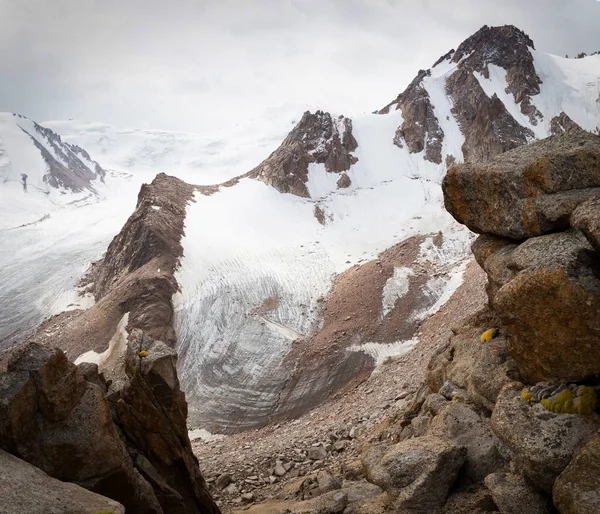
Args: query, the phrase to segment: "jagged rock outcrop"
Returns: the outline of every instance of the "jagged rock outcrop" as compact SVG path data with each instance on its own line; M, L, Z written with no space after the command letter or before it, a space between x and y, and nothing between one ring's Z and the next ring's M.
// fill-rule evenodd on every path
M81 487L71 483L62 482L49 476L38 468L0 449L0 513L5 514L21 513L26 514L98 514L99 512L115 514L126 514L123 506L115 501L91 492Z
M573 121L565 112L561 112L560 114L552 118L550 125L550 130L552 135L554 135L573 130L580 130L581 128L578 124Z
M169 512L207 514L220 512L209 496L191 451L185 421L185 401L176 378L174 352L163 344L148 339L146 353L139 354L137 339L128 344L127 362L130 376L113 382L107 398L104 380L88 366L84 367L85 374L58 349L50 349L31 343L16 350L9 360L7 372L0 374L0 448L30 463L57 479L73 483L119 502L130 512L144 514Z
M120 440L102 389L96 385L87 382L77 367L68 361L63 352L30 344L12 354L7 373L1 375L0 405L1 409L0 448L40 468L54 478L74 483L92 491L120 502L131 512L151 512L160 513L160 509L148 483L136 472Z
M140 330L135 330L130 335L124 358L124 368L109 389L108 396L115 420L135 467L151 485L164 513L214 513L218 512L211 499L198 465L198 461L192 452L187 432L187 405L184 394L180 388L176 368L177 354L172 348L147 336Z
M446 208L456 219L477 233L486 233L518 240L568 228L570 216L577 206L600 193L600 137L583 131L570 131L502 154L485 164L478 163L457 165L450 168L443 182L444 199Z
M130 326L141 329L158 339L171 343L176 339L172 326L172 315L171 298L178 288L173 275L183 251L181 240L184 230L185 211L187 203L192 199L195 187L176 178L159 173L151 184L144 184L140 191L135 211L129 218L121 231L111 242L104 257L94 265L90 278L93 282L93 290L97 301L114 292L120 282L131 282L134 273L138 282L142 278L145 283L144 291L123 302L126 311L130 312Z
M319 111L315 113L305 112L302 118L279 147L264 161L246 175L259 180L274 187L282 193L289 193L308 198L309 194L306 184L308 180L309 164L313 163L324 164L326 171L333 173L340 173L348 170L352 164L357 163L357 158L351 155L358 145L352 133L352 121L348 118L341 116L334 118L328 113Z
M72 361L90 350L99 353L106 351L124 316L128 315L128 332L135 328L142 329L147 335L173 346L176 340L172 296L179 290L174 274L183 250L181 245L187 202L191 200L196 187L161 172L150 184L144 184L140 191L136 208L120 232L112 241L104 257L93 264L82 282L87 291L94 293L97 302L87 310L68 311L50 319L40 326L31 340L47 346L60 347Z
M424 77L430 75L430 71L420 70L417 76L404 92L399 95L394 102L379 112L383 114L387 113L392 105L397 109L401 110L404 121L395 134L394 143L402 149L405 143L409 151L413 153L425 152L425 159L440 165L442 161L442 142L444 138L444 133L434 112L434 108L429 95L422 83Z

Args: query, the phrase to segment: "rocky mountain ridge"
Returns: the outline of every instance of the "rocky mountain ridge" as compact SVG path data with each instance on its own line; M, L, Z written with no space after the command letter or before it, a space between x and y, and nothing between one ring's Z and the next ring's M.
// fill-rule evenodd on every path
M189 401L192 424L232 432L299 415L365 378L377 364L418 347L421 324L447 303L462 282L469 232L458 228L441 212L439 181L453 161L444 182L444 202L457 221L484 233L472 249L489 277L490 308L458 328L431 361L426 386L410 392L410 400L395 406L393 416L376 415L377 421L295 453L298 461L286 453L265 476L245 474L252 485L296 471L303 484L289 494L299 501L269 506L270 512L458 512L476 504L470 512L508 512L522 504L543 513L549 509L549 493L563 512L576 512L594 485L577 479L595 468L593 433L598 423L594 412L596 363L597 255L598 137L578 130L580 125L598 127L596 85L578 88L587 118L562 96L548 112L544 88L551 74L531 75L531 64L556 60L536 54L528 37L513 27L485 28L420 76L384 113L350 121L321 112L306 115L278 150L253 171L217 186L196 186L163 174L141 189L135 211L84 283L97 302L89 309L66 312L44 322L28 344L4 359L2 417L0 446L50 474L115 498L133 512L217 512L191 453L186 424L187 408L175 369L177 346L179 375ZM372 483L359 491L342 487L334 477L300 475L346 449L363 429L383 446L366 445L360 466L347 474L351 482L362 476ZM80 460L71 467L53 445L57 439L81 445L69 452ZM83 414L107 431L74 436ZM497 153L553 131L561 135L490 159ZM554 324L546 303L556 293ZM538 443L541 432L553 451ZM116 476L124 486L116 491L112 481ZM382 212L377 224L368 216ZM267 512L262 504L251 512ZM239 501L254 502L252 494Z
M7 113L1 113L1 119L2 127L0 131L3 137L1 148L2 154L2 160L0 164L0 181L3 183L15 181L19 182L26 188L27 184L33 187L44 189L44 186L57 189L61 188L75 192L80 192L84 190L94 191L94 181L103 181L106 171L96 162L92 160L86 150L76 145L63 142L60 135L19 114ZM28 167L19 167L20 162L13 163L13 159L23 159L22 152L33 152L20 147L26 144L23 138L18 136L18 131L28 138L39 154L38 158L43 162L40 170ZM17 135L11 134L12 128L16 129ZM28 176L23 179L23 174Z

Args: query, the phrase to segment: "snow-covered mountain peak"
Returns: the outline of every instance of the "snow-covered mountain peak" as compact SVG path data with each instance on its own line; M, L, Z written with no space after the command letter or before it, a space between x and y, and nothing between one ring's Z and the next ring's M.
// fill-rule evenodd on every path
M0 113L0 149L2 160L0 167L0 183L18 182L25 188L34 188L46 192L51 188L80 192L84 190L94 191L94 181L103 180L105 173L101 166L90 158L89 154L81 147L63 142L60 136L50 129L44 127L20 114Z
M352 132L352 120L341 115L335 119L331 114L316 110L315 114L306 111L300 121L288 135L278 149L257 167L248 174L249 177L258 179L274 187L282 193L290 193L309 198L310 192L306 185L309 178L309 164L322 164L327 172L341 174L339 178L340 187L349 187L348 177L345 173L358 159L352 154L358 146Z
M64 142L59 135L22 115L4 112L0 114L0 228L14 227L41 219L58 206L83 199L88 196L97 196L98 186L104 181L105 171L82 147Z
M402 122L396 132L394 143L401 148L406 147L410 153L423 153L423 158L437 164L468 160L486 160L499 153L539 138L546 137L570 123L595 132L600 126L600 56L591 56L580 59L566 59L536 51L532 40L525 33L513 26L491 27L485 26L460 45L444 55L428 70L420 70L417 76L401 94L379 113L386 114L393 110L402 111Z

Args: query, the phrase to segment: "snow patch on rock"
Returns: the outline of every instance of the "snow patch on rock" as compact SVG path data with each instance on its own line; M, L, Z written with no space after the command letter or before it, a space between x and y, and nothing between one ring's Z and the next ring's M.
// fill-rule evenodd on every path
M409 277L415 274L411 268L403 267L396 267L392 276L387 281L382 292L382 318L383 318L392 311L397 301L404 296L405 296L409 289Z

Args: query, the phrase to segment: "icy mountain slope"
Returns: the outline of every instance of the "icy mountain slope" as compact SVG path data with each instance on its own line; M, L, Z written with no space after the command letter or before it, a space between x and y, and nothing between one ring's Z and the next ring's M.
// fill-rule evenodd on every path
M438 166L393 145L394 131L402 119L398 111L386 115L368 115L354 119L352 130L359 144L353 155L359 159L347 172L351 185L343 189L336 185L339 174L327 172L324 164L310 164L306 186L310 198L281 193L258 180L244 178L234 185L209 196L196 193L196 201L188 205L182 264L176 276L182 292L175 301L181 377L188 397L191 422L216 430L247 428L261 422L282 408L278 400L294 372L285 361L296 341L312 338L321 330L323 315L321 305L331 289L334 279L353 265L374 259L379 253L410 236L441 231L462 250L443 263L448 268L432 289L432 305L460 284L460 280L452 280L452 272L466 254L471 234L457 226L443 208L440 185L443 170ZM387 341L379 348L360 338L354 341L354 350L391 354L403 351L405 340ZM337 361L355 362L357 372L374 362L371 358L356 360L349 350L343 350ZM314 381L316 394L328 388L327 377L315 369ZM387 316L396 304L387 295ZM315 206L324 214L324 221L320 222L315 215ZM310 396L305 390L298 398ZM328 377L335 382L335 371ZM380 291L379 304L384 304Z
M396 131L395 144L413 153L425 152L425 159L438 164L477 159L488 159L498 153L563 130L573 124L592 132L600 131L600 56L594 55L579 59L568 59L535 51L533 40L514 26L485 27L443 56L428 70L421 70L413 82L392 102L379 112L384 113L399 109L404 119Z
M245 122L231 128L200 134L118 127L101 123L69 120L44 122L43 125L61 134L63 140L83 147L106 168L130 173L147 172L165 172L196 184L215 184L243 174L260 162L277 147L295 122L292 117L280 116Z
M384 330L373 329L373 339L353 326L353 337L334 345L337 335L323 325L328 313L322 309L336 294L336 283L356 265L372 260L394 244L415 235L442 232L445 243L434 251L442 256L430 270L433 279L420 284L420 291L428 291L426 304L403 305L404 290L423 264L417 257L401 268L392 268L388 281L379 285L379 305L365 300L361 309L379 312L382 326L391 313L403 312L404 326L439 309L460 283L471 234L456 226L443 209L439 184L449 163L483 158L576 125L595 132L600 126L600 61L594 56L575 61L536 52L530 39L515 27L485 27L412 81L407 90L379 114L344 118L320 112L307 114L273 154L241 181L208 197L197 193L195 202L188 206L183 260L177 276L182 292L175 301L181 375L190 403L190 419L199 426L219 430L239 430L279 415L298 412L338 388L354 374L415 343L414 332L403 334L402 324L397 326L395 340ZM369 355L374 360L355 359L356 350ZM356 316L341 309L339 317ZM359 282L356 287L367 289L368 282ZM350 134L356 143L343 143ZM329 323L344 325L339 318Z
M0 113L0 229L17 226L35 221L61 205L76 201L83 201L97 195L102 188L105 171L99 164L92 160L87 152L78 146L63 142L58 134L21 115L10 113Z
M123 226L134 208L142 184L152 182L157 172L164 170L198 184L219 182L246 172L267 156L281 140L289 129L290 121L287 117L267 120L203 135L186 134L119 128L101 124L70 121L44 123L43 127L27 119L7 114L0 125L0 148L4 152L0 157L0 172L9 178L0 185L0 349L34 328L45 318L65 310L89 305L89 298L78 298L78 282L90 264L101 257L112 238ZM15 120L35 136L52 131L54 142L60 137L63 153L70 149L80 155L92 154L106 170L103 182L97 180L92 183L94 190L75 191L53 188L42 182L41 190L34 187L28 176L28 190L24 192L20 174L37 170L39 178L47 169L29 136L17 125Z

